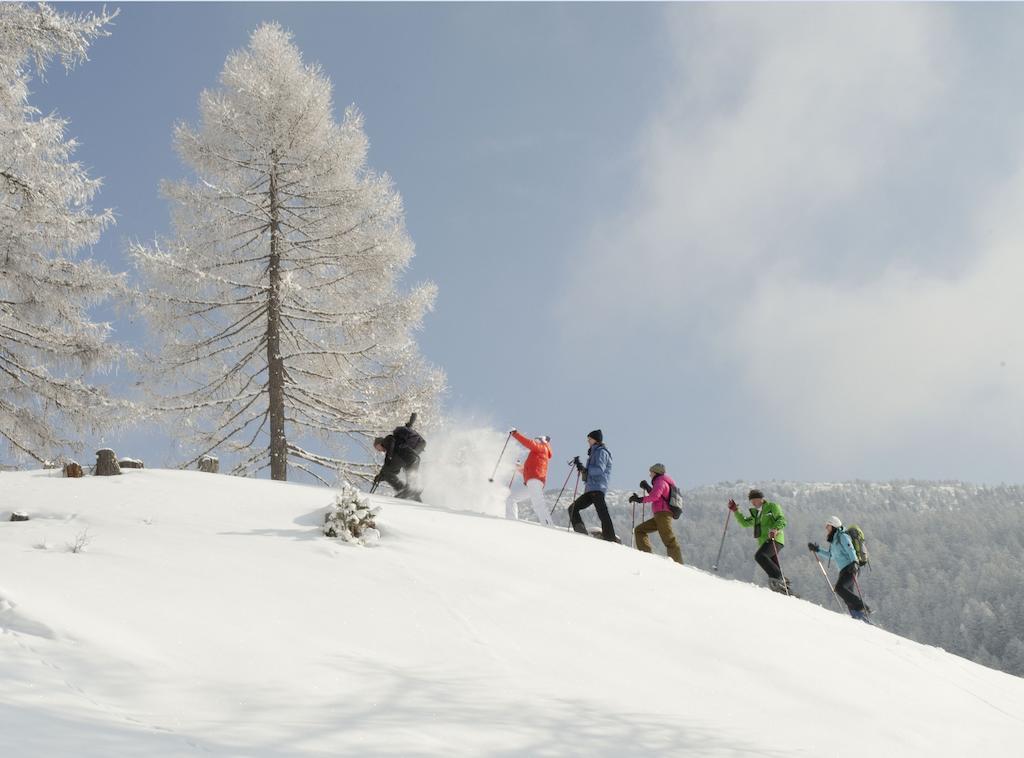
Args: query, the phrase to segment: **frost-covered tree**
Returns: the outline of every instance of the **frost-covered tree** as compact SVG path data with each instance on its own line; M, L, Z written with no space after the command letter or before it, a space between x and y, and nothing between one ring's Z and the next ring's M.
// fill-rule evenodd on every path
M67 122L53 115L44 116L28 102L28 86L32 72L41 76L48 61L58 57L67 68L85 59L88 46L96 37L108 35L106 28L115 13L75 15L56 12L44 4L34 6L0 3L0 436L17 455L42 460L79 445L69 432L98 432L115 420L112 411L118 404L87 378L90 371L115 363L119 349L108 340L109 325L90 321L88 308L121 292L122 280L91 259L77 259L76 252L95 242L113 217L110 210L94 213L88 205L100 186L72 157L77 144L64 136Z
M201 93L199 126L177 125L174 140L185 163L194 171L195 181L166 182L162 188L172 207L174 236L149 246L134 245L131 251L147 283L147 315L161 346L152 364L162 380L158 408L180 418L194 433L194 459L218 449L236 454L233 473L249 475L269 468L272 479L286 480L289 464L322 480L316 467L342 468L348 476L365 477L367 441L414 410L432 409L443 386L443 374L423 363L412 335L433 303L435 287L424 284L403 295L397 284L414 253L405 228L402 203L389 178L367 169L367 141L360 113L350 107L339 124L333 115L330 83L318 67L305 65L289 34L273 23L253 32L248 47L227 57L218 89ZM317 453L305 442L319 440Z
M375 519L381 508L373 506L367 496L347 482L343 481L335 498L334 507L325 514L323 531L326 536L338 538L346 542L367 546L379 543L380 533L377 529Z

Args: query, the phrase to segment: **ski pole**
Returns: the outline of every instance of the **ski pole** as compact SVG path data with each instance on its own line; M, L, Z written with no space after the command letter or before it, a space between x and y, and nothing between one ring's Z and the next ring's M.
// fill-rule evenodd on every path
M778 552L778 544L773 538L769 538L772 543L776 563L782 576L783 587L787 596L790 596L788 581L781 567L781 563Z
M494 471L488 481L493 482L496 475L499 466L509 442L512 437L512 432L509 432L506 438L505 443L502 449L495 466Z
M829 579L825 568L821 563L820 559L816 553L812 553L812 558L813 556L822 573L833 599L839 602L839 599ZM840 610L842 610L842 604L840 604Z
M573 468L571 468L562 487L556 499L554 504L551 509L550 514L552 516L559 502L567 487L569 479L571 478L573 472ZM570 462L570 468L574 465Z
M509 488L511 489L512 486L515 480L516 474L518 473L517 468L519 464L519 463L518 459L516 463L516 467L514 470L509 482Z
M731 512L727 510L725 525L723 529L723 532L717 557L712 569L717 572L721 556L723 550L726 533L731 520Z
M635 508L636 504L635 501L632 505L632 529L631 531L632 547L636 548L636 544L635 527L636 529Z
M857 591L860 597L862 603L867 607L865 599L864 594L861 589L857 576L858 572L853 575L855 586L857 587Z
M580 472L577 468L577 475L575 485L574 484L573 502L575 502L577 498L578 488L581 476ZM572 523L570 518L570 522L567 527L567 531L572 529Z

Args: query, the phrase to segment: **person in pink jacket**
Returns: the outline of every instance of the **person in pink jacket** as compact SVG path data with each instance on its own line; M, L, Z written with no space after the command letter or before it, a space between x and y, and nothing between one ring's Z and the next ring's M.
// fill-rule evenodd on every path
M645 521L635 527L634 534L636 547L643 552L653 552L648 535L654 531L658 532L666 548L668 556L677 563L683 564L680 546L672 528L672 515L669 505L671 486L675 486L675 482L666 474L666 469L663 464L657 463L649 468L652 479L648 494L643 497L633 493L628 501L632 503L652 503L652 518ZM646 482L642 482L640 486L647 490Z

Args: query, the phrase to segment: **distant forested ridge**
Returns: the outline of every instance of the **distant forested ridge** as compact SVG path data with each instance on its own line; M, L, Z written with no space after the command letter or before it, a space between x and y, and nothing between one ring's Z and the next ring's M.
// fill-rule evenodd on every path
M877 622L888 630L1021 677L1024 672L1024 486L984 486L952 482L905 481L881 483L855 481L842 483L748 482L721 483L685 491L684 515L674 524L682 545L685 562L710 571L719 549L730 496L745 507L747 491L754 485L782 507L788 520L785 549L781 553L783 569L802 598L836 609L828 587L806 545L810 541L824 543L824 520L835 514L847 525L856 524L865 531L871 566L862 570L860 584ZM752 532L731 521L718 570L721 576L765 585L764 573L752 562L756 546ZM625 544L631 544L632 507L627 501L630 491L613 491L607 497L618 534ZM554 517L565 526L569 494L564 495ZM592 507L583 513L588 525L597 525ZM652 535L655 552L665 552L656 535ZM829 580L835 581L836 567L829 566ZM557 493L550 492L549 505Z

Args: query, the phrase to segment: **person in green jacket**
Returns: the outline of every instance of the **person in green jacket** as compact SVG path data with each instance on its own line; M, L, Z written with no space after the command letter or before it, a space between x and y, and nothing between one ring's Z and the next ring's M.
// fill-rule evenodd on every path
M790 595L790 586L782 571L778 556L784 545L784 529L787 523L780 506L774 502L766 501L762 492L753 488L747 495L750 503L749 516L740 512L736 502L730 498L728 506L741 526L745 528L753 528L759 547L755 554L755 560L769 577L769 585L774 591Z

